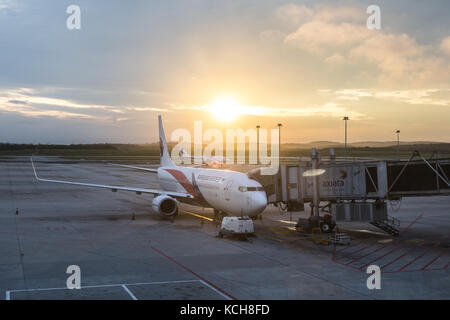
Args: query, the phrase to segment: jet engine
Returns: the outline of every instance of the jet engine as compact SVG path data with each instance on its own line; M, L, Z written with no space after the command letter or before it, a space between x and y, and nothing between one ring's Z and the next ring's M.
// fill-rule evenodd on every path
M155 197L152 202L152 209L160 214L164 216L169 217L177 215L178 211L178 204L177 200L169 196L165 195L160 195L156 197Z

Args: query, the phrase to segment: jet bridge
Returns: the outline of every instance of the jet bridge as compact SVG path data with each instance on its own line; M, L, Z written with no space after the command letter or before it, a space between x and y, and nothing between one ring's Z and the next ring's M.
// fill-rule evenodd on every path
M319 216L319 211L326 212L332 215L334 221L367 221L392 234L398 234L398 221L388 216L387 211L386 201L399 199L410 196L427 196L450 195L450 159L426 159L416 150L408 160L349 161L339 162L335 160L321 162L319 157L315 156L313 148L311 161L303 161L296 165L281 165L278 173L272 176L262 176L258 170L248 172L250 176L260 181L265 189L268 197L268 202L289 211L299 211L304 210L304 203L311 203L311 216ZM313 176L304 174L318 169L324 169L324 174ZM328 204L322 206L323 201Z

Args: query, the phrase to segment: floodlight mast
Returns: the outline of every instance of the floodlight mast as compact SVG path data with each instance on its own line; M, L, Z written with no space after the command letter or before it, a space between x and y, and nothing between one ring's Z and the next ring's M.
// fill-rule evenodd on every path
M346 160L347 157L347 121L350 119L348 118L350 117L346 116L342 119L345 121L345 143L344 156Z
M281 162L280 163L281 149L281 130L282 124L280 123L278 123L279 139L278 150L278 154L279 158L278 162L279 166Z
M257 165L259 165L260 161L259 163L259 133L260 125L258 125L256 126L257 134L257 147L256 145L257 159L256 157L257 161Z

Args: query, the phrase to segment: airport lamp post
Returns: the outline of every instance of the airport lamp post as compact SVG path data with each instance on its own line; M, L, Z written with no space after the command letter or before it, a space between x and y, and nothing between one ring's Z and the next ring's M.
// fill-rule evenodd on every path
M400 130L396 130L397 138L397 155L399 158L399 140Z
M257 149L256 147L257 155L257 165L259 165L259 133L260 125L258 125L256 126L257 132Z
M311 215L315 217L315 219L318 219L320 215L320 199L319 176L318 174L314 174L312 178L313 182L313 203ZM311 159L312 173L316 173L319 168L320 162L320 153L316 148L312 148L311 151Z
M345 121L345 145L344 154L346 160L347 157L347 122L349 119L350 118L346 116L342 119Z
M280 166L281 147L281 130L282 124L280 123L278 123L279 139L279 146L278 144L279 150L279 162L278 162Z

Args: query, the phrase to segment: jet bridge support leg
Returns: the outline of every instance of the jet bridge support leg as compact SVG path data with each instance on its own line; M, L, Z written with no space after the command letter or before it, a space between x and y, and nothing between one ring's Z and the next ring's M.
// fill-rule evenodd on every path
M318 170L320 165L321 159L320 152L316 148L312 148L311 153L312 172L313 188L313 198L310 204L311 208L311 213L309 219L304 219L300 218L296 226L297 231L301 231L312 232L313 230L318 229L325 233L331 232L334 228L336 224L333 220L332 214L327 213L320 216L320 198L319 177Z

